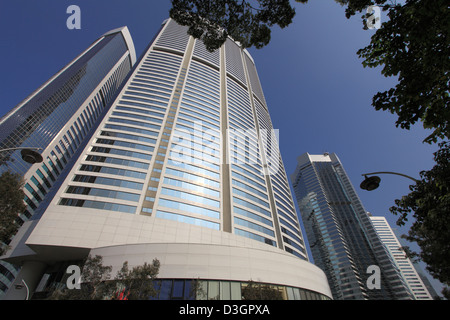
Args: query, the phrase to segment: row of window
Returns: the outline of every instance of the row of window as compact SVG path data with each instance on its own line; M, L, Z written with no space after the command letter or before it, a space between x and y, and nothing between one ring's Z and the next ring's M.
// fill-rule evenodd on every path
M260 232L264 233L270 236L275 237L275 234L273 230L262 226L258 224L250 222L250 221L242 219L238 217L234 217L234 222L237 226L238 225L253 229Z
M191 193L186 192L167 188L163 187L161 190L161 194L163 195L167 195L172 196L177 198L191 201L195 202L199 204L207 205L213 207L220 208L220 201L215 200L207 198L203 196L198 196Z
M126 117L140 120L153 122L161 124L162 122L162 120L158 118L149 116L146 116L139 114L127 112L115 111L111 113L113 114L111 115L122 117ZM159 129L160 128L159 126L155 126L155 129Z
M86 161L99 162L103 163L107 163L126 166L142 169L148 169L149 165L146 163L132 160L122 159L110 157L91 155L86 156Z
M163 31L160 36L157 40L155 44L157 46L166 47L172 50L178 50L182 52L185 50L189 37L187 33L187 27L182 26L171 20L165 25L164 33Z
M174 221L186 223L208 228L216 230L220 230L220 224L218 223L202 219L179 214L166 212L159 210L156 213L156 217Z
M254 124L253 113L250 104L248 93L239 85L230 78L227 79L228 89L229 117L230 129L237 129L231 132L235 134L230 136L230 142L231 150L235 151L232 155L232 160L242 166L233 166L232 176L238 178L240 181L233 179L233 184L242 188L251 193L251 194L239 190L238 193L248 199L267 207L267 204L250 194L257 195L267 199L259 189L266 192L265 181L258 177L262 172L262 168L260 160L257 134L254 131L254 136L250 135L246 129L244 137L238 129L254 128ZM280 168L272 163L271 170L277 169L277 185L282 184L286 193L278 193L274 190L276 199L278 200L277 205L281 203L284 209L289 215L293 214L295 217L295 210L287 203L291 203L289 187L285 187L287 182L282 165L281 160L275 159L279 161ZM252 78L252 82L260 99L264 100L257 75L255 73L255 69L248 57L246 57L250 67L249 71ZM264 112L264 119L258 119L263 120L264 124L263 129L265 128L267 132L272 132L271 127L270 118L267 113L267 109L263 107L259 100L255 99L255 103L257 107L261 107ZM299 233L296 221L292 220L293 225L288 226L292 231L286 232L291 236ZM277 152L274 157L279 156L278 149L270 150L269 156L273 155L273 151ZM270 149L272 136L266 142ZM297 241L303 243L299 237L292 237ZM240 57L236 56L237 62L240 62ZM240 78L241 81L245 82L243 78ZM292 243L291 239L285 238ZM253 179L247 178L248 175ZM242 183L247 182L249 185ZM287 224L284 220L282 223ZM234 191L236 194L236 187Z
M133 149L137 149L142 150L149 152L155 151L153 146L144 145L139 143L134 143L125 141L109 139L104 139L100 138L96 140L97 145L98 144L103 144L113 146L111 145L122 147Z
M199 40L196 40L195 43L194 51L193 53L194 57L198 57L204 59L210 63L211 63L216 66L219 66L220 60L220 50L216 50L213 52L208 51L205 46L203 42Z
M203 186L188 182L170 178L164 178L164 184L170 185L185 189L199 193L202 193L208 196L219 198L220 196L220 192L213 189L209 188Z
M59 205L67 206L80 207L96 209L112 211L116 211L126 213L134 214L136 211L136 206L132 206L128 205L113 203L101 201L86 200L78 199L65 198L61 198Z
M268 244L272 246L276 246L276 242L272 239L254 233L235 227L234 229L234 233L238 235L242 236L261 242Z
M273 225L272 221L259 215L249 211L243 208L235 206L233 206L233 212L236 214L238 214L265 224L271 227L273 226Z
M128 177L145 180L146 174L147 173L131 170L102 166L84 164L80 167L79 171L94 172L108 174Z
M98 146L94 146L91 150L91 152L108 154L113 155L126 156L124 157L136 158L149 161L152 159L152 155L150 154L132 151L125 150L121 149L102 147Z
M245 200L239 198L235 196L233 196L232 199L233 199L233 203L240 205L258 212L266 216L270 217L272 216L271 212L263 208Z
M213 140L208 140L203 137L200 137L187 131L183 131L181 130L175 129L171 137L172 143L180 143L189 146L193 147L198 146L200 150L207 148L211 154L215 154L220 152L220 145ZM203 132L197 132L198 134Z
M235 42L227 38L225 45L225 57L226 67L227 73L229 73L241 81L246 86L246 81L243 62L242 59L241 50Z
M182 155L187 155L194 156L207 161L214 163L220 163L220 152L218 149L214 149L210 147L196 142L183 139L184 140L176 139L179 141L173 141L171 151L172 153L176 153Z
M150 299L163 300L240 300L249 299L245 295L245 289L249 284L248 282L228 281L211 280L189 279L159 279L155 281L155 288L159 295ZM279 292L281 300L330 300L330 298L316 292L300 288L277 285L267 284L269 288Z
M135 202L139 202L140 194L131 193L127 192L112 190L96 188L91 187L73 186L69 186L66 191L67 194L79 194L92 196L96 197L100 197L116 199Z
M159 130L161 127L159 125L155 125L151 123L144 122L126 119L118 118L112 118L112 117L108 119L108 121L114 123L118 123L126 125L130 125L139 127L143 127L148 129L152 129Z
M164 115L168 100L168 89L164 89L165 84L159 81L164 78L163 82L169 81L171 75L154 74L152 77L157 81L151 81L147 78L135 78L133 86L129 86L109 118L104 128L110 130L101 132L101 136L106 136L110 139L98 138L96 144L105 144L112 147L93 146L91 152L112 154L148 160L150 160L157 139L144 137L149 136L158 137L161 126L152 123L162 124ZM143 162L88 154L86 161L96 162L103 165L97 165L81 164L79 172L90 172L103 173L139 179L145 179L146 173L132 170L128 168L136 168L148 170L149 164ZM82 194L119 200L139 201L140 194L136 194L128 192L90 187L69 186L65 193ZM61 201L61 205L68 205L111 210L130 213L135 213L136 207L132 206L126 206L106 201L81 200L65 198ZM142 190L143 183L112 178L84 175L76 175L74 182L81 182ZM116 168L103 166L108 163L122 166L126 168ZM153 73L147 70L141 74L149 75ZM149 57L145 60L149 63L155 57ZM136 143L141 142L150 144L153 146ZM127 148L133 150L125 150L121 147ZM161 54L156 52L153 56ZM147 69L143 66L142 70Z
M147 115L150 115L163 118L164 116L165 115L159 112L153 111L138 107L132 107L116 105L115 110L118 110L128 112L132 112L139 113ZM157 122L161 124L162 120L156 119Z
M263 200L237 188L233 187L232 190L233 194L237 195L260 205L270 210L270 206L267 200Z
M220 133L212 131L212 128L219 129L219 109L207 96L204 90L199 90L195 83L205 76L206 72L199 76L193 76L193 67L191 66L185 89L185 94L181 102L181 108L172 139L172 147L168 163L171 166L175 166L180 169L166 167L166 173L190 179L194 183L190 183L168 178L164 179L165 183L190 190L203 193L208 196L219 197L220 193L203 185L219 187L219 183L211 179L219 179L219 166L214 164L220 162L214 156L216 150L210 147L219 148L219 144L215 143L218 139ZM180 201L164 199L159 200L158 206L179 210L194 215L189 216L158 210L156 216L162 218L188 223L218 230L221 228L219 223L199 218L195 215L203 215L210 218L219 219L219 212L204 207L203 204L219 208L220 202L204 197L200 197L193 194L170 189L162 188L162 194L168 194L180 199ZM196 201L198 205L184 203L183 200ZM209 178L197 175L207 175ZM186 98L192 93L189 100ZM201 94L203 99L199 98Z
M276 200L275 202L279 216L279 222L288 228L281 227L282 232L290 238L283 236L283 242L292 247L285 247L286 251L290 252L302 258L305 258L305 250L303 246L303 242L298 235L299 232L295 210L292 205L292 201L290 195L289 187L287 187L287 182L276 141L271 141L275 138L272 133L273 129L269 115L258 99L253 99L257 113L259 125L264 135L262 140L268 163L268 167L273 188L272 188ZM262 98L262 91L259 93L260 87L255 74L250 74L251 78L253 75L252 86L256 84L258 92ZM242 124L242 119L241 119L241 126L246 124ZM236 120L237 124L240 121ZM284 190L282 193L280 190Z
M263 178L248 170L249 167L247 165L244 169L245 164L235 165L237 164L231 164L231 167L232 171L237 173L238 174L245 175L249 177L251 181L256 181L256 185L261 185L265 187L266 184L264 179Z
M170 208L178 210L195 214L197 214L216 219L220 219L220 213L217 211L207 208L203 207L199 205L188 204L180 201L164 199L165 198L160 198L159 201L158 205L166 208Z
M156 139L139 136L125 133L109 131L102 131L99 135L104 136L118 138L143 142L151 144L155 144L156 143Z
M165 185L170 185L197 193L201 193L205 196L199 196L195 194L163 187L160 195L169 195L180 200L160 198L158 204L159 208L169 208L182 211L184 214L159 210L155 213L157 217L192 224L217 230L221 229L219 223L199 218L198 215L216 219L220 216L220 212L204 207L209 206L219 208L221 202L206 197L220 198L219 192L206 186L219 187L219 183L214 180L219 178L219 160L215 156L219 149L219 144L215 143L219 136L219 131L214 132L212 128L219 130L219 108L215 109L210 103L212 103L211 96L195 84L198 80L206 75L206 71L199 76L189 73L185 90L187 94L191 93L193 99L187 102L183 99L181 103L183 106L176 122L176 128L172 134L172 144L169 153L168 166L165 173L189 179L189 182L167 177L163 181ZM198 204L186 203L186 199ZM203 99L194 98L193 96L200 97L199 92ZM192 216L185 215L192 214Z
M186 170L191 171L194 173L204 175L211 178L219 180L218 179L220 178L220 174L216 171L215 171L201 167L192 163L174 161L170 159L168 159L167 164L171 166L178 167L178 168Z
M158 206L193 214L191 216L182 215L175 212L156 210L157 217L190 223L219 230L221 224L208 220L199 218L194 215L203 215L210 218L219 219L219 212L204 207L220 208L220 202L211 198L220 198L220 192L209 187L219 188L220 163L214 156L221 149L220 144L215 142L220 138L219 74L214 70L193 61L186 83L185 92L176 123L178 133L182 132L186 135L185 129L189 129L189 161L178 162L173 160L174 150L169 150L170 158L167 163L166 174L188 179L189 181L166 177L162 183L186 190L182 191L165 187L161 188L161 196L171 196L173 200L162 198L158 199ZM150 160L155 147L135 142L144 142L155 146L156 139L144 137L149 136L156 137L161 129L170 91L170 84L174 83L180 60L173 55L154 51L146 59L139 72L113 112L101 135L109 137L96 139L96 143L109 145L108 147L94 146L90 152L128 156L136 158ZM255 230L255 233L236 227L236 233L275 246L275 241L266 236L274 237L272 221L264 217L271 217L266 191L265 182L262 176L257 137L252 136L242 144L233 144L236 155L245 159L254 158L255 164L244 163L232 166L233 184L233 193L243 198L234 197L234 212L243 218L235 217L234 221L235 225ZM102 163L102 166L83 164L79 171L98 172L145 179L146 174L134 170L113 168L103 166L107 163L148 170L148 163L89 154L85 161ZM230 108L235 127L240 128L254 124L249 104L243 105L240 99L247 93L237 85L230 88ZM138 202L138 195L121 191L75 186L70 186L66 193L85 194L113 199L124 199ZM142 190L142 184L137 182L87 175L76 175L76 181ZM107 208L114 204L108 202L71 199L66 199L64 205L73 205L86 207ZM133 213L135 209L127 207L113 207L118 211ZM196 132L196 123L202 123L202 132ZM167 59L168 65L158 62L160 58ZM146 201L155 201L154 196L147 196ZM185 146L181 143L174 144L175 148ZM206 152L210 154L208 159L203 159ZM198 205L185 203L185 199ZM132 149L137 151L124 150L120 147ZM187 191L204 194L202 196ZM148 207L148 214L153 211ZM139 149L149 153L138 152ZM157 154L165 155L165 151Z
M282 233L284 234L282 238L285 245L285 250L303 259L307 258L304 243L299 234L300 234L298 220L295 209L293 207L290 193L283 188L284 192L280 191L280 184L285 185L287 180L280 160L280 167L275 174L269 175L272 183L272 188L274 195Z
M143 186L143 183L140 183L131 181L115 179L95 176L81 175L75 175L73 181L77 182L92 183L107 185L112 186L128 188L138 190L142 190Z
M129 68L126 67L128 62L125 59L120 66L114 72L104 85L82 111L69 129L61 138L59 144L54 145L54 151L50 151L51 158L47 156L47 162L49 167L44 163L42 164L45 174L38 168L35 175L29 178L38 191L34 190L29 183L27 189L30 193L31 197L26 196L25 201L29 206L25 213L26 218L30 217L29 211L34 211L37 207L37 203L41 202L43 198L47 193L51 186L56 180L60 173L81 144L91 128L96 123L96 119L102 114L103 109L113 96L109 92L114 92L126 75Z
M205 177L200 176L196 174L189 173L171 168L167 167L165 173L166 171L166 174L174 175L185 179L190 180L199 184L207 185L212 187L219 188L220 184L216 181Z

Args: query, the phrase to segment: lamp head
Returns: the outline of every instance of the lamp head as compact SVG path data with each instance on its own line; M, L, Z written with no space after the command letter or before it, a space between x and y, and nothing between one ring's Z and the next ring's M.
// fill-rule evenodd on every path
M33 150L29 149L23 149L21 152L22 159L26 162L29 163L33 164L42 162L43 161L43 157L37 152Z
M365 176L365 177L364 181L360 184L360 188L364 190L370 191L374 190L378 188L381 180L378 176L374 176L370 177Z

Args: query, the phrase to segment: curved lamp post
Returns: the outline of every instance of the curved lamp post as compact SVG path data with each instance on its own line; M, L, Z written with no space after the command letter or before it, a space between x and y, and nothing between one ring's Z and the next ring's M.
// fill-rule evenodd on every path
M25 285L26 291L26 296L25 300L29 300L29 289L25 281L22 278L21 284L18 284L14 287L18 290L22 289ZM22 284L23 282L23 286Z
M404 174L393 172L372 172L374 173L370 173L362 174L365 178L360 185L360 188L365 190L370 191L377 189L380 183L381 179L380 177L376 176L368 177L368 175L379 174L390 174L399 175L410 179L416 182L420 181L416 179Z
M32 164L39 163L43 161L43 157L36 151L34 150L42 150L42 148L33 148L23 147L19 147L17 148L13 148L1 149L0 152L2 152L14 150L22 150L21 153L22 159L26 162Z

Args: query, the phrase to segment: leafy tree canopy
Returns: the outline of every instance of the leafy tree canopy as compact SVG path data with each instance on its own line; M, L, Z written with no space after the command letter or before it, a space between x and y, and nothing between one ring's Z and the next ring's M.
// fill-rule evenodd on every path
M103 266L103 257L99 255L93 256L89 255L82 264L81 285L81 289L69 289L55 290L49 298L51 300L114 300L118 299L123 300L144 300L156 296L157 292L154 286L154 281L159 273L160 263L158 259L154 259L151 264L145 263L142 265L134 267L130 270L127 261L124 262L122 267L117 273L115 278L111 279L112 266Z
M124 263L121 270L117 274L115 280L123 286L123 291L128 300L137 300L148 299L149 296L154 297L157 295L157 291L154 287L153 280L156 279L159 272L160 264L159 260L154 259L151 265L145 262L144 265L137 266L130 270L128 266L128 262Z
M270 42L271 34L270 28L275 25L283 28L289 25L295 15L295 10L290 4L290 0L262 0L256 1L234 0L172 0L172 7L170 11L170 17L182 25L189 26L188 33L194 37L202 40L209 51L213 51L221 47L229 36L240 43L245 48L253 46L257 48L261 48ZM308 0L295 0L298 2L305 2Z
M449 36L450 26L450 11L447 0L406 0L403 5L393 4L385 0L370 1L366 0L348 0L343 2L349 4L345 12L349 16L373 3L380 4L387 13L388 18L374 34L369 45L356 53L363 59L363 67L375 67L382 66L382 74L387 77L394 76L398 78L397 86L386 91L377 93L372 100L373 107L377 110L386 110L398 116L395 126L408 129L417 122L421 121L424 128L434 130L423 142L430 143L436 143L440 139L450 139L449 81L450 59L450 40Z
M7 249L7 245L10 241L11 237L16 233L20 226L17 222L18 214L23 212L26 207L24 201L24 193L22 189L24 183L22 177L9 171L5 171L0 177L0 255L4 254Z
M395 200L395 206L391 207L390 211L399 217L397 221L397 225L404 225L411 212L414 221L408 233L405 238L409 241L417 242L422 252L413 254L427 264L427 269L431 275L439 280L443 283L450 286L450 231L449 233L450 219L450 142L440 142L440 149L434 154L435 166L430 170L420 172L421 178L415 185L410 186L411 193L399 200Z

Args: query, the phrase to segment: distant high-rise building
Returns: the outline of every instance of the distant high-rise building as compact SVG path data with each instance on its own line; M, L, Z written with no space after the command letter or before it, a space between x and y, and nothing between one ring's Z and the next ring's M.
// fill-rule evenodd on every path
M113 266L113 276L126 260L131 267L156 258L162 263L159 274L161 287L158 299L192 299L190 285L197 279L207 299L241 299L243 287L251 280L272 285L287 299L329 299L331 294L325 274L309 261L281 156L253 59L247 51L230 39L217 51L208 53L203 43L187 34L187 29L169 19L164 22L160 31L147 48L105 117L59 188L50 204L32 221L8 259L25 265L17 281L37 282L46 273L39 287L46 288L45 279L58 280L49 274L59 265L59 271L90 254L103 256L104 264Z
M50 189L60 178L64 178L63 171L69 167L71 160L84 145L104 115L108 105L112 102L117 92L136 61L135 49L128 28L124 27L106 33L94 42L90 46L8 113L0 121L0 159L3 164L0 168L0 173L9 170L24 176L24 186L26 210L18 216L21 223L30 219L39 206L49 198ZM17 273L17 268L0 261L0 297L4 295ZM22 148L40 148L39 152L43 158L43 163L32 164L25 162L21 156Z
M411 295L398 271L377 236L369 218L348 177L339 159L335 154L313 155L307 153L297 157L298 165L291 177L301 215L315 264L319 266L326 273L334 299L411 299ZM368 284L369 277L373 275L371 270L377 270L377 266L380 271L380 288Z
M372 216L371 214L370 218L374 226L377 233L385 247L387 247L397 266L405 280L410 290L413 294L416 300L431 300L432 298L426 287L410 259L406 255L405 251L401 248L402 246L385 217L381 216Z

